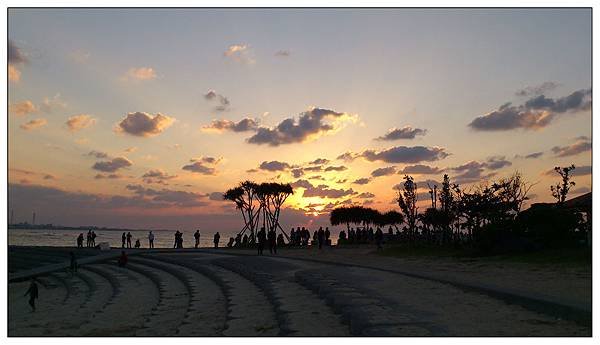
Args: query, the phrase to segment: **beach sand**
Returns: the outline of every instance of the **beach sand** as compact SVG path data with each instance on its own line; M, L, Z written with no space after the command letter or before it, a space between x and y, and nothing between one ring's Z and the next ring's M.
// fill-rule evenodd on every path
M573 271L566 276L556 275L550 280L551 271L522 265L463 262L443 264L432 259L406 260L373 255L373 247L346 249L280 249L278 256L255 256L252 250L147 250L131 251L129 264L124 268L117 266L115 257L120 251L95 257L88 251L76 275L69 273L64 268L38 275L40 294L37 310L32 313L23 294L29 285L28 280L9 283L8 336L270 336L281 335L318 336L383 335L407 336L591 336L591 326L530 309L478 291L465 289L449 284L399 273L394 270L415 271L458 279L536 294L545 292L544 296L561 301L568 299L583 304L592 292L584 290L587 284L591 285L591 275ZM24 277L25 272L44 263L58 265L72 249L19 247L9 249L9 278Z

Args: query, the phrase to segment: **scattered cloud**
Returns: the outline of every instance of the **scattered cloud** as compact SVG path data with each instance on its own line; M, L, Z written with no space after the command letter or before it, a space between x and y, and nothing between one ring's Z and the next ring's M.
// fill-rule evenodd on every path
M84 155L94 157L99 159L108 158L108 154L104 152L93 150Z
M592 173L592 166L587 165L585 166L576 166L574 170L570 172L572 176L584 176L591 175ZM558 176L558 175L554 169L550 169L543 172L542 175L553 176Z
M216 111L221 112L229 110L230 102L227 97L217 93L213 90L209 90L204 96L205 99L209 101L213 101L218 102L218 105L213 109Z
M359 178L352 182L354 184L363 185L368 184L371 180L371 178Z
M13 104L12 103L9 107L10 112L18 116L25 116L38 111L39 110L30 100L26 100L24 101Z
M164 184L169 180L173 179L177 177L177 175L170 175L164 171L160 169L152 169L150 170L141 176L144 182L150 184L154 183L159 184Z
M264 161L260 164L259 169L269 171L283 171L288 169L291 167L288 163L284 162L276 161Z
M289 50L280 50L273 54L277 57L285 58L290 57L291 53Z
M96 179L119 179L123 178L123 176L119 174L97 174L93 177Z
M382 161L388 163L418 163L424 161L434 161L442 159L449 155L444 148L436 147L432 147L416 146L412 147L400 146L396 146L390 148L378 151L374 150L365 150L360 153L347 152L337 157L337 159L351 161L357 158L361 157L369 161Z
M159 113L153 116L144 112L133 112L127 114L125 118L118 123L115 129L116 132L125 133L136 136L145 137L155 136L161 133L172 125L175 119Z
M348 169L346 166L329 166L324 169L325 172L335 171L337 172L344 171ZM311 168L305 168L305 170L309 170Z
M209 157L203 157L199 158L190 160L190 164L183 166L182 169L188 171L204 175L216 175L216 169L213 167L220 162L221 158Z
M373 198L376 196L372 193L368 192L363 192L356 196L356 198Z
M216 131L221 132L225 131L240 132L255 131L258 127L258 120L250 118L245 118L237 122L229 120L224 119L220 120L214 120L208 125L203 126L202 129L206 131Z
M577 112L591 109L591 89L576 91L567 96L555 99L546 97L542 95L531 98L522 105L516 107L510 103L506 103L497 109L489 113L474 119L469 125L472 129L482 131L500 131L520 128L528 130L533 130L540 129L549 125L559 114Z
M40 109L44 112L48 113L52 113L57 110L61 110L66 108L67 107L67 103L62 99L60 94L56 94L55 96L51 98L47 97L44 97L43 101L40 107Z
M468 162L462 165L450 168L450 169L458 174L453 177L454 182L461 184L462 183L471 183L489 179L497 174L495 171L507 166L512 166L511 162L506 160L504 156L495 156L487 159L485 162L473 161Z
M523 158L524 159L535 159L541 157L543 154L543 152L536 152L525 155L515 155L515 158L519 159Z
M140 185L127 185L126 188L135 194L141 197L146 198L155 202L176 206L185 207L206 206L208 202L202 201L208 195L184 191L165 189L158 190L150 188L146 188Z
M429 175L438 174L444 171L445 170L437 167L433 167L426 165L418 164L416 165L410 165L406 166L398 171L398 174L418 174Z
M131 147L127 148L123 151L128 153L132 153L136 151L137 151L137 147Z
M278 125L272 128L266 127L259 127L256 134L246 140L248 143L261 145L266 144L270 146L277 146L285 144L299 143L307 141L320 135L325 134L339 130L347 121L356 121L357 117L348 114L320 108L313 108L300 114L298 121L293 118L288 118L279 123ZM324 120L331 120L331 123L325 123Z
M564 146L556 146L552 148L552 152L558 157L564 157L577 155L584 152L591 151L592 149L592 145L591 141L580 140L570 145Z
M92 167L92 169L104 172L114 172L120 169L129 167L133 164L130 160L125 157L117 157L107 161L100 161L95 163Z
M521 97L525 97L538 96L553 90L557 88L559 84L550 81L546 81L541 84L533 86L528 86L524 88L517 91L514 95Z
M37 129L42 127L46 125L47 124L47 120L43 118L37 118L39 119L34 119L20 125L20 128L27 131Z
M65 123L69 131L74 132L87 128L94 125L97 120L90 115L86 114L75 115L70 117Z
M358 194L352 189L339 189L331 188L327 185L323 184L317 186L313 186L308 180L298 180L290 184L294 188L304 188L303 197L316 197L336 199L342 198L346 196Z
M375 178L376 177L387 176L392 175L396 173L396 167L394 166L389 166L391 167L386 167L375 169L375 170L371 172L371 176Z
M156 73L154 69L150 67L135 67L129 69L122 77L122 81L146 81L155 79L157 77Z
M255 60L249 45L245 44L235 44L229 46L222 56L236 62L246 64L254 64Z
M311 165L319 165L328 164L330 161L327 159L322 158L318 158L314 160L309 162L308 164Z
M413 139L417 136L422 136L426 134L427 130L423 129L415 128L410 127L412 126L406 126L401 128L393 128L389 130L386 134L375 139L381 141L390 141L402 139Z
M21 78L21 72L18 67L18 65L22 65L27 64L28 60L26 56L22 51L13 41L9 39L8 42L8 77L10 82L19 82Z

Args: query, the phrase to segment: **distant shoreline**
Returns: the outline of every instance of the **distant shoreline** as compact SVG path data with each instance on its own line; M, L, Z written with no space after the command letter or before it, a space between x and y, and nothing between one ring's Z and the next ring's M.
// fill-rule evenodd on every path
M43 225L19 224L14 224L12 225L8 225L8 230L57 230L80 231L86 230L99 231L120 231L118 232L127 231L167 231L174 232L177 230L163 229L140 229L118 228L112 228L92 226L81 226L73 227L65 226Z

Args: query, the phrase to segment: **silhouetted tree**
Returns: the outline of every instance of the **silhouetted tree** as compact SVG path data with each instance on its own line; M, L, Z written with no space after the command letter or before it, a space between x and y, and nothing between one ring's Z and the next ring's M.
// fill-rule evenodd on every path
M417 193L417 185L414 181L413 177L406 174L404 178L403 189L397 190L397 201L407 223L408 227L409 234L412 240L416 231L416 227L418 207L416 205L418 200Z
M565 201L567 197L569 191L572 186L575 186L575 182L570 180L571 176L570 175L571 171L575 169L575 166L572 164L571 166L562 168L558 166L553 169L562 177L562 182L550 187L553 197L557 199L557 204L562 205Z

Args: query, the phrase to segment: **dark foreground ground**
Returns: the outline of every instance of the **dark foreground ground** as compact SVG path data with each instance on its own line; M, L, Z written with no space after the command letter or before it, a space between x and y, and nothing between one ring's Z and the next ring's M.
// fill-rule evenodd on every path
M108 254L93 250L77 251L81 266L74 276L65 270L69 248L53 248L11 247L9 251L9 336L323 336L591 336L591 327L588 321L557 308L548 308L568 300L563 287L554 288L547 304L535 305L536 286L552 284L544 278L548 272L530 266L490 263L457 262L442 264L431 259L410 259L375 255L370 248L311 250L281 250L278 257L253 255L253 251L234 250L132 251L126 268L117 267L115 256L121 251L113 250ZM31 312L23 295L30 283L24 279L35 273L41 287L37 312ZM529 283L502 284L498 282L521 278L529 269ZM573 299L575 306L586 305L586 293L579 291ZM576 289L585 290L586 277L581 277ZM586 275L573 268L567 268L569 273ZM521 299L515 292L524 292L529 299ZM535 286L531 289L516 289L515 286ZM567 284L558 277L556 285ZM507 291L504 295L489 291Z

